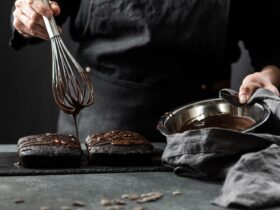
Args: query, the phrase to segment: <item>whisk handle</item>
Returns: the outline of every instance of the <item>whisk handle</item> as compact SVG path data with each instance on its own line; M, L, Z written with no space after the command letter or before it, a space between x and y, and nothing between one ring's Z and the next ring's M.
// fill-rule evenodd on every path
M46 18L48 17L43 16L43 19L46 26L46 28L50 38L52 38L56 36L60 36L60 34L58 28L58 27L55 20L53 16L50 18ZM49 5L49 1L47 0L41 0L44 4Z

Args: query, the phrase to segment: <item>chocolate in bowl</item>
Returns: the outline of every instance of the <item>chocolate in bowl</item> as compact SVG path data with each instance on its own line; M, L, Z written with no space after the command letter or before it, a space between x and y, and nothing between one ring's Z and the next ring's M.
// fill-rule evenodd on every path
M181 133L187 130L192 130L206 128L218 128L229 129L239 131L241 131L247 128L248 128L256 123L256 121L249 117L239 116L235 116L231 114L226 113L224 114L218 114L211 116L209 116L201 120L191 120L182 125L178 130L178 133Z
M253 131L267 120L270 114L269 108L264 104L259 103L255 103L251 105L242 106L238 107L231 104L223 99L219 98L215 98L184 105L166 113L162 116L158 123L157 128L162 134L166 136L172 134L182 132L186 130L193 129L199 129L209 127L213 127L229 129L236 130L242 132L251 132Z

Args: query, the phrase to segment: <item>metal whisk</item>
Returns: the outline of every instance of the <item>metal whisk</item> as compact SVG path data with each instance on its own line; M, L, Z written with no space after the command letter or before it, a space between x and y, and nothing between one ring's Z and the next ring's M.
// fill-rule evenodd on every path
M43 17L44 22L50 38L51 39L52 55L52 89L54 98L57 105L67 114L72 114L76 119L76 116L82 108L89 106L93 103L94 99L93 92L93 85L88 75L87 74L78 63L71 54L65 45L61 37L56 23L54 17L49 18ZM41 1L47 5L49 5L48 0L43 0Z

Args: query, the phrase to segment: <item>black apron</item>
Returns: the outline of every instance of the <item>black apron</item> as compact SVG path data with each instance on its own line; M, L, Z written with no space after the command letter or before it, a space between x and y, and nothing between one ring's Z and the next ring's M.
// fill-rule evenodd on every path
M218 80L230 77L229 64L225 64L220 61L223 53L226 34L228 14L230 0L113 0L98 0L82 1L81 7L76 19L76 25L79 36L80 46L78 52L78 59L83 66L91 69L90 73L95 89L95 103L90 107L82 111L78 117L78 126L82 142L88 134L117 129L137 131L152 141L162 141L163 138L156 129L157 122L164 113L176 107L193 101L216 96L214 91L204 90L203 85L209 83L209 78L213 78L213 73ZM75 135L72 117L61 113L59 118L58 129L60 133L71 133Z

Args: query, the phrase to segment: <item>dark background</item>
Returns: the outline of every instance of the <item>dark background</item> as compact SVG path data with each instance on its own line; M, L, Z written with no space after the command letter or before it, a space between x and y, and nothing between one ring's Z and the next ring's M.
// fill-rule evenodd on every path
M15 51L9 47L9 40L11 36L10 21L10 13L14 0L2 1L0 3L1 30L0 41L0 65L1 69L0 86L0 98L1 96L0 109L1 113L0 118L1 127L0 134L0 143L16 143L19 137L44 132L55 132L58 110L52 97L51 86L51 53L50 42L45 42L35 46L29 46L19 51ZM69 47L70 51L74 53L76 47L75 43L71 42L67 32L67 24L63 33L63 38Z
M0 136L0 143L16 143L19 137L32 134L47 132L56 132L58 110L52 98L51 85L51 55L50 42L45 42L35 46L29 46L19 51L15 51L9 47L9 40L11 36L10 21L10 13L14 0L7 1L5 0L0 2L1 31L0 36L0 66L1 70L0 85L1 108L0 121L1 125ZM247 52L243 50L242 56L238 63L233 64L232 87L237 90L243 77L251 70L248 59ZM63 31L63 38L71 52L75 55L76 43L73 43L69 37L67 23Z

